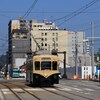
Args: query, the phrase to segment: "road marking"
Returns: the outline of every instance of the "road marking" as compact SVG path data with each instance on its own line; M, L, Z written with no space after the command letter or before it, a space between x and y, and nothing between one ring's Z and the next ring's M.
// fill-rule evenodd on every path
M6 91L2 93L7 94L13 94L13 93L9 91L10 92L6 92Z
M95 91L92 89L88 88L84 88L84 90L91 91Z
M8 89L1 89L4 93L6 91L7 92L11 91Z
M71 91L71 89L65 88L59 88L59 90L70 91Z
M20 88L13 88L12 90L17 92L18 91L24 91Z
M4 100L3 94L1 90L0 91L0 100Z
M46 91L40 88L24 88L25 90L30 91Z
M73 87L65 86L59 84L60 87L62 88L66 88L72 90L76 90L74 91L78 90L76 91L82 91L82 89L77 88Z
M71 88L78 91L82 91L82 89L76 88Z
M59 91L53 88L44 88L44 89L52 91Z

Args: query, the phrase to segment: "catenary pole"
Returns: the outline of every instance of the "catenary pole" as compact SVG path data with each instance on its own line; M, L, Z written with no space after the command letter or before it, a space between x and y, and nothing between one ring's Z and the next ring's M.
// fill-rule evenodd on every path
M91 60L92 72L92 80L94 77L94 22L92 20L91 25L91 38L92 36L91 43Z

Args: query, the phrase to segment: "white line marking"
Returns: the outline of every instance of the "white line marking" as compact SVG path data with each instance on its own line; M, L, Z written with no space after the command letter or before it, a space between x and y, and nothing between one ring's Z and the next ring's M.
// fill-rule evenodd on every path
M0 89L4 92L7 91L11 91L8 89Z
M4 100L4 99L1 89L0 92L0 100Z
M7 91L3 92L5 94L14 94L11 92L5 92Z
M40 88L24 88L25 90L30 91L46 91Z
M71 91L71 89L65 88L59 88L59 90Z
M44 89L52 91L59 91L53 88L44 88Z
M91 91L95 91L92 89L88 88L84 88L84 90Z
M65 86L59 84L59 85L62 89L63 86L63 88L67 88L71 90L83 91L82 90L82 89L77 88L73 87Z
M82 89L76 88L71 88L79 91L82 91Z
M16 91L24 91L22 89L18 88L14 88L11 90Z

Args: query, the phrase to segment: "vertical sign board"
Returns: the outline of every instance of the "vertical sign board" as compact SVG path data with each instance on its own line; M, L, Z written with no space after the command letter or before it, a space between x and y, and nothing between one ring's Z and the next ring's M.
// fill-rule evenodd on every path
M95 66L94 69L94 74L97 74L99 78L99 70L98 66Z
M88 79L89 77L92 78L92 67L90 66L82 66L82 79Z
M98 66L96 66L96 72L98 75Z

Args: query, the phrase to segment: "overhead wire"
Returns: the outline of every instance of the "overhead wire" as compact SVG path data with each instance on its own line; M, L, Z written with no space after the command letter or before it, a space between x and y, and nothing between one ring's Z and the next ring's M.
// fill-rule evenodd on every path
M35 0L31 7L29 9L25 14L23 17L25 18L28 17L28 16L31 12L34 6L37 2L39 0ZM75 14L75 12L73 12L73 13L75 17L78 13L82 13L80 12L79 12ZM99 0L92 0L95 1L94 3ZM93 5L92 3L90 6ZM87 8L86 7L86 9L87 9ZM67 17L67 16L66 15L66 17Z
M83 6L74 12L68 15L54 20L55 21L56 21L60 20L65 19L63 22L58 25L59 26L60 26L67 21L80 14L93 5L99 1L100 0L92 0L92 1L84 6Z
M100 0L92 0L91 2L83 6L77 10L68 15L62 17L54 20L54 21L58 21L64 19L68 17L77 15L77 14L81 13L94 4L98 1Z
M38 1L39 0L35 0L32 4L31 6L23 16L23 20L24 19L29 16L29 15Z

